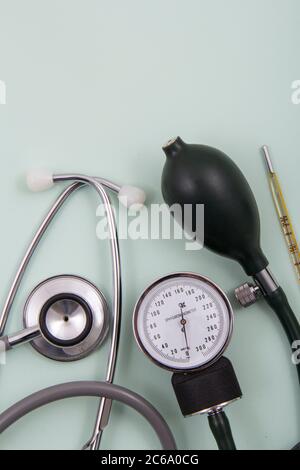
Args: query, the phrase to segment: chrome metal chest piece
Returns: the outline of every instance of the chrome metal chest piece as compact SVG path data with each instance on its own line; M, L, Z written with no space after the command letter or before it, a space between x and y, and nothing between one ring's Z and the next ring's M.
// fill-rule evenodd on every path
M108 331L109 319L108 306L102 293L90 282L80 277L68 275L63 275L48 279L36 287L30 295L25 305L23 319L25 329L40 325L41 336L32 340L32 345L38 352L51 359L62 361L72 361L80 359L89 354L102 343Z

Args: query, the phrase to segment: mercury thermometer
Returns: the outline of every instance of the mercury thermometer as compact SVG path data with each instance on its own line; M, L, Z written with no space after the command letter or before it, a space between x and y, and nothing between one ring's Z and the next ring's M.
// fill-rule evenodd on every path
M298 282L300 282L300 252L299 247L286 203L283 194L279 180L272 163L268 146L264 146L263 150L267 165L269 175L269 179L271 191L276 210L281 226L282 230L290 255L293 264L297 275Z

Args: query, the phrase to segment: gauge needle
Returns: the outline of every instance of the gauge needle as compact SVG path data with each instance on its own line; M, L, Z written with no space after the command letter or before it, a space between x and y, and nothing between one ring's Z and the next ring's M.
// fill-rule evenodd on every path
M183 311L181 308L181 316L182 318L180 322L182 326L182 332L184 333L186 344L187 351L189 351L190 348L189 347L188 342L186 329L186 325L187 321L185 320Z

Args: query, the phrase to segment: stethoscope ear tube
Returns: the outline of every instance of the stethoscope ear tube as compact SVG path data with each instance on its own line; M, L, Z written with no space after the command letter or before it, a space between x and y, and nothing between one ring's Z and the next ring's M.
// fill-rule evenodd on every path
M29 413L41 407L59 400L70 398L87 396L92 397L102 397L109 400L116 400L134 409L146 419L155 431L164 450L176 450L176 443L173 435L169 427L164 419L156 409L146 400L137 394L125 388L104 382L93 382L85 381L83 382L73 382L57 385L40 391L29 396L15 404L0 415L0 434L17 421Z

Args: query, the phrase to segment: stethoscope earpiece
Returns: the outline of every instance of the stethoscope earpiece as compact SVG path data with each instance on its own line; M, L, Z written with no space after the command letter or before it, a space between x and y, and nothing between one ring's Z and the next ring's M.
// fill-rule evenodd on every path
M48 170L44 169L35 169L28 171L26 175L26 183L29 190L33 192L39 192L47 190L53 187L54 185L53 177L53 173Z
M120 192L119 190L118 198L121 204L122 204L128 209L129 209L134 206L137 209L141 209L144 205L146 199L146 195L144 191L142 189L132 186L131 186L126 185L121 187Z

